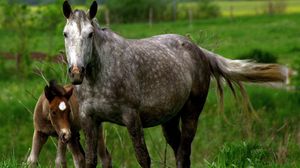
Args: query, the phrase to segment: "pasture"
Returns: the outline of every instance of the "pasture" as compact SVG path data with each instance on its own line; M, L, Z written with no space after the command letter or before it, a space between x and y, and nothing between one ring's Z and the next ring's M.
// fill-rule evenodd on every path
M229 1L217 1L216 4L221 8L221 12L223 16L230 16L231 12L233 12L233 15L238 16L252 15L256 15L266 13L268 6L268 1L253 0L251 1L238 1L233 3ZM285 12L288 13L295 13L299 12L300 8L300 2L296 0L287 0L285 1L273 1L275 4L278 3L284 4L286 7Z
M224 116L218 112L216 89L213 81L212 83L209 96L199 122L198 130L192 148L192 167L300 167L300 128L299 121L300 95L298 89L289 91L267 87L259 87L252 85L247 85L247 90L255 110L256 118L253 114L243 113L227 87L225 93L225 114L229 122L224 121ZM256 49L269 52L278 57L278 62L293 67L298 68L300 49L299 14L289 14L285 15L236 17L235 19L221 18L195 21L191 24L186 21L153 24L150 28L148 24L141 23L129 24L114 24L110 26L112 30L128 38L141 38L164 33L174 33L188 36L196 43L228 58L237 58ZM15 70L15 61L6 59L0 54L0 86L1 90L0 95L0 146L0 167L19 167L25 159L29 151L33 131L32 114L36 100L42 91L45 83L41 77L35 74L37 68L42 69L47 80L54 78L63 83L67 83L66 70L65 65L44 61L34 61L28 68L28 74L26 78L19 77L21 73ZM125 128L107 123L104 126L108 148L112 155L114 167L138 167L130 139ZM175 162L171 148L167 146L160 127L145 129L146 142L152 159L153 167L175 167ZM28 45L29 51L37 51L52 55L57 55L59 51L64 49L62 30L62 26L53 32L41 31L29 31ZM13 31L1 28L0 33L1 39L0 52L13 52L18 38ZM48 140L41 154L40 161L41 167L53 167L55 155L55 140ZM68 153L68 163L72 164L71 155ZM299 83L293 81L294 86Z

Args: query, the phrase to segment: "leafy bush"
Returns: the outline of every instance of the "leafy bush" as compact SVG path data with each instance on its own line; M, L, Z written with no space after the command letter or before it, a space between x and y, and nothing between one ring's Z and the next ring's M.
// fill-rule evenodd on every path
M210 18L220 16L220 10L219 6L216 5L210 2L213 2L210 0L202 0L198 5L199 10L198 14L198 18Z
M62 2L58 0L55 0L55 2L46 6L40 6L37 8L36 8L34 12L30 12L35 16L35 19L33 27L36 29L44 31L49 31L54 32L58 29L58 25L61 23L64 23L65 18L64 17L62 11L60 10L61 8ZM62 31L61 29L58 31Z
M149 17L149 10L152 9L153 11L153 19L156 21L168 21L173 20L174 5L172 1L170 0L154 1L156 0L125 0L121 1L115 0L106 1L107 8L109 9L111 21L114 22L133 22L148 21ZM189 19L189 12L191 12L193 19L207 18L216 17L220 15L220 10L218 6L213 3L209 0L204 0L197 3L193 2L189 3L177 3L176 14L176 18L179 20Z
M26 70L29 65L30 67L29 54L28 42L29 36L29 32L28 30L34 18L33 17L30 13L27 5L11 2L5 1L0 5L3 5L2 9L5 14L2 20L2 24L3 28L9 29L15 32L17 35L16 47L14 51L12 51L15 56L16 54L16 69L19 73L20 76L24 77L28 74Z
M261 50L262 49L254 49L250 51L250 52L239 56L238 59L247 59L254 60L260 63L277 63L277 56L270 52Z
M113 22L126 22L124 23L130 22L134 22L147 21L149 16L149 11L152 7L153 13L153 18L158 20L161 16L161 10L162 12L168 3L168 0L157 1L155 0L121 0L123 1L115 0L110 0L105 2L109 10L112 23Z
M220 7L213 3L213 1L207 0L202 0L204 1L197 2L183 3L179 3L177 4L176 17L179 20L188 20L190 16L189 17L190 13L192 15L192 19L196 19L211 18L220 16ZM173 4L168 4L167 8L164 10L163 15L163 20L172 20L173 18Z

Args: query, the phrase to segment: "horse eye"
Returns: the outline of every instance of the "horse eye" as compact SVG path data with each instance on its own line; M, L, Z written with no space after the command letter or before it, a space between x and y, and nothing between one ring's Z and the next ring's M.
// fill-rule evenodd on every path
M92 38L93 34L93 32L91 32L90 34L89 32L88 38Z
M63 34L66 39L68 37L67 34L67 33L64 32Z

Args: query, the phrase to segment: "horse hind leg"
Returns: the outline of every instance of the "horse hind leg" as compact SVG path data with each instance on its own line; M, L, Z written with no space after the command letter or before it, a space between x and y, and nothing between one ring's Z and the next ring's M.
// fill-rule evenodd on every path
M191 163L190 164L191 145L197 130L198 119L201 112L203 108L206 98L206 93L205 96L198 96L190 98L186 103L181 112L181 119L182 123L181 128L182 133L181 134L180 144L177 153L176 161L178 162L176 164L178 168L189 168Z
M167 142L172 148L174 152L175 157L177 157L177 153L180 143L181 133L179 128L179 124L180 116L178 115L167 122L163 124L162 123L162 128L164 136Z

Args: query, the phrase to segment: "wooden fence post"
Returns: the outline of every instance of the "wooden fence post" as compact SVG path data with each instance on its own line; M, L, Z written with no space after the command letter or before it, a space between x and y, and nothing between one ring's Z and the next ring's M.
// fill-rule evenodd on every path
M109 9L106 9L105 12L105 18L106 26L109 27L110 26L110 22Z
M233 20L234 18L234 7L232 6L230 6L230 19Z
M188 10L189 20L189 25L192 26L193 17L193 13L192 9L189 8Z
M153 21L153 9L154 8L150 7L149 12L149 26L152 27Z

